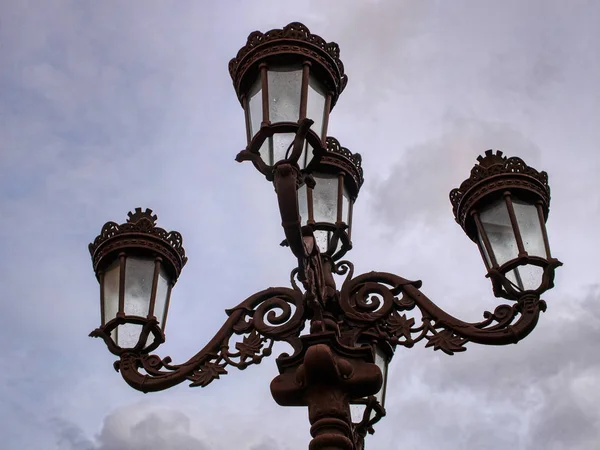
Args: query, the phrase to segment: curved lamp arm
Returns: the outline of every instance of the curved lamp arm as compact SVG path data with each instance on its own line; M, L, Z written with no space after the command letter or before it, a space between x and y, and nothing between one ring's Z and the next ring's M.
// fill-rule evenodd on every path
M138 351L123 351L120 356L120 360L115 362L115 367L131 387L142 392L150 392L163 390L187 380L192 381L191 386L206 386L214 380L227 373L226 366L231 365L242 370L252 364L258 364L266 356L270 355L274 341L286 341L298 352L301 346L299 335L305 324L305 312L303 294L298 290L282 287L265 289L251 296L234 308L227 310L229 317L221 328L203 349L183 364L172 365L170 357L162 358L156 355L143 354ZM103 329L96 329L91 335L95 337L101 337L110 345L114 345L109 333L105 333ZM237 343L231 339L233 335L244 335ZM149 333L143 333L140 338L144 343Z
M484 311L484 320L476 323L465 322L450 315L437 306L419 290L421 281L410 281L393 274L382 272L372 272L353 277L353 265L347 261L341 261L333 269L340 275L348 274L340 292L339 302L343 315L342 333L346 340L357 342L362 338L385 340L391 344L411 347L417 342L423 339L429 340L426 346L451 354L466 350L464 346L468 341L489 345L503 345L517 342L527 336L537 324L540 312L545 311L547 304L534 293L526 293L513 305L500 305L492 312ZM403 313L416 308L422 313L422 324L416 324L415 319Z

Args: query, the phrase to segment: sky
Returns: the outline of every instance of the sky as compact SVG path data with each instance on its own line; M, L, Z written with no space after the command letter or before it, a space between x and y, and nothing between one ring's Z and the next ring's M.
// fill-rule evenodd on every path
M447 1L367 0L144 1L0 0L0 318L0 350L5 365L0 374L0 448L8 450L133 450L155 448L166 450L306 450L310 437L306 408L280 408L270 396L269 383L277 374L274 356L242 372L234 370L205 388L189 388L185 383L163 392L146 395L129 388L112 368L114 358L100 340L86 337L100 322L98 290L87 247L107 220L122 222L134 207L153 208L162 227L181 231L189 260L173 292L165 343L155 352L182 363L206 344L227 317L223 311L268 286L286 286L295 261L289 250L278 246L283 237L274 189L249 163L237 164L233 158L245 145L244 120L226 66L253 30L267 31L299 20L328 41L338 42L350 82L330 116L329 134L363 157L365 181L354 209L352 259L358 273L380 270L423 281L422 291L444 309L463 320L477 321L497 304L477 248L454 222L447 193L467 177L478 155L492 147L548 173L553 194L548 229L553 254L565 264L557 271L556 288L543 295L549 306L533 333L519 344L499 348L470 344L467 351L450 357L419 344L411 349L398 348L390 366L385 417L367 439L367 449L593 450L600 447L600 278L598 271L600 212L600 88L600 3L589 0L463 0Z

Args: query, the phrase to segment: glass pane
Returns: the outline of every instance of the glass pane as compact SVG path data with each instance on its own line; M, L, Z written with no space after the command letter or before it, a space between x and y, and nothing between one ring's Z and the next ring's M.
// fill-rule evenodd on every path
M262 99L261 80L259 75L257 79L250 89L248 93L248 112L250 120L251 128L251 136L254 136L261 126L263 116L262 109Z
M298 66L290 67L273 67L268 69L268 74L269 118L272 123L285 121L292 122L297 122L299 118L302 76L302 67Z
M259 151L261 157L266 164L272 165L290 155L292 149L290 147L295 137L295 133L277 133L266 140Z
M334 175L324 174L313 174L316 182L313 192L313 209L315 222L326 222L335 224L337 216L337 204L338 182L338 177Z
M346 187L344 185L342 200L342 219L347 225L350 223L349 212L349 208L350 196L348 191Z
M357 424L361 422L363 418L365 409L366 409L366 405L360 404L350 404L350 409L351 419L353 423L357 423Z
M309 82L307 100L307 118L313 119L314 123L310 128L320 137L322 137L325 106L325 92L321 84L311 74L309 77Z
M306 141L301 157L299 158L298 165L299 165L301 169L305 169L311 161L313 158L313 147L307 142Z
M388 363L388 359L385 353L380 349L376 346L375 353L375 363L380 369L382 373L383 379L383 383L381 388L379 392L375 395L380 404L384 407L385 397L385 387L387 376Z
M518 256L518 250L506 204L503 198L483 208L480 213L480 220L487 235L497 262L500 266L506 262Z
M329 238L330 232L329 232L322 230L315 230L314 233L315 239L321 253L325 253L327 251L329 242Z
M536 206L522 201L513 197L512 201L517 221L525 250L531 256L537 256L546 258L546 254L541 226Z
M299 214L301 218L301 224L306 226L308 219L308 215L307 192L307 187L304 183L298 190L298 196Z
M525 266L520 266L507 273L506 276L514 285L522 291L529 290L533 290L538 289L542 281L543 271L542 267L531 265L523 265Z
M126 261L125 286L125 302L124 309L126 315L131 315L145 317L148 315L154 268L154 259L146 258L128 257ZM133 324L126 324L118 327L118 337L117 344L123 348L130 348L136 346L141 330L141 326Z
M122 348L132 348L136 346L139 340L140 335L142 330L142 325L127 323L118 327L118 339L117 344ZM154 341L154 335L150 333L147 339L145 346L151 345Z
M149 311L149 305L152 287L153 277L155 264L154 259L148 258L144 258L128 257L126 261L125 306L125 314L146 317Z
M117 260L105 271L104 278L104 311L105 323L101 324L104 325L116 317L118 311L119 297L119 290L120 268L119 260ZM112 338L116 341L116 330L113 330L111 334Z
M163 266L161 266L158 279L156 297L154 310L154 314L158 321L160 326L162 327L162 323L164 316L164 314L170 281L170 280Z

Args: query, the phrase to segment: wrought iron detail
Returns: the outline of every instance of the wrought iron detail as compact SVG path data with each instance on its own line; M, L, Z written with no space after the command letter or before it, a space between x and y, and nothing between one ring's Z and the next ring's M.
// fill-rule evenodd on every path
M470 212L477 202L487 195L495 192L514 189L534 193L543 203L546 215L549 207L550 199L550 190L547 173L543 171L540 172L529 166L521 159L517 157L506 158L501 151L486 150L485 157L478 156L478 164L473 167L469 178L461 183L460 187L452 190L449 195L450 200L453 206L453 210L456 220L470 236L467 224Z
M306 26L298 22L293 22L280 29L274 29L264 33L256 31L249 35L245 46L240 49L235 57L229 63L229 71L241 103L242 90L241 85L247 72L261 60L272 55L283 54L296 54L313 61L323 68L328 75L330 85L327 87L333 92L331 108L334 106L339 96L346 86L348 78L344 71L344 66L340 58L339 46L333 42L327 42L319 36L311 33Z
M340 168L350 175L355 183L356 196L364 181L364 178L362 166L362 156L358 153L353 153L349 150L341 145L337 139L329 135L326 139L327 150L320 159L320 164L329 164Z
M484 320L476 323L468 323L455 318L438 307L419 290L421 281L410 281L393 274L381 272L372 272L353 277L353 265L348 261L339 261L333 270L338 274L347 276L339 294L340 318L340 328L344 342L355 345L367 338L389 342L393 346L412 347L416 343L424 339L428 341L426 345L450 355L466 350L465 344L469 342L492 345L500 345L517 342L527 336L536 325L540 312L546 310L546 303L535 295L525 296L513 305L500 305L492 312L484 311ZM405 313L416 309L420 314L420 322Z
M187 380L194 386L204 387L227 373L227 367L231 366L242 370L253 364L259 364L264 357L270 357L274 341L286 341L297 352L301 350L300 333L304 327L306 319L303 294L293 289L281 287L267 289L253 295L237 306L227 311L228 319L209 343L186 363L178 365L171 364L171 357L161 358L156 355L150 355L132 351L122 353L115 366L129 385L138 390L145 392L164 390Z
M88 247L93 263L94 270L97 274L103 258L124 248L139 248L155 252L166 258L172 265L176 279L187 262L187 258L183 246L183 237L178 231L168 231L156 226L157 216L152 214L152 210L148 209L136 208L134 212L129 212L127 222L120 224L113 222L107 222L102 228L100 233Z

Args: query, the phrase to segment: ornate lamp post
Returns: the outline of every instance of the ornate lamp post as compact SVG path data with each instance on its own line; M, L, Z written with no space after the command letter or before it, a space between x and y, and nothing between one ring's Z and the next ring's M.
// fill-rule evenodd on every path
M294 354L280 354L276 361L280 374L270 383L274 401L283 406L307 406L313 439L310 449L364 449L364 438L384 415L387 368L397 346L411 347L418 341L450 355L464 350L468 342L492 345L515 343L530 334L547 305L539 296L553 286L554 269L562 263L551 257L545 225L549 212L550 192L546 173L535 170L516 157L507 158L500 152L487 151L472 169L471 176L449 194L456 220L479 248L496 296L513 301L484 314L484 321L468 324L444 312L420 291L421 281L411 281L389 273L377 272L355 275L352 262L340 259L351 247L352 210L363 181L360 155L352 153L326 134L330 113L347 82L337 44L324 41L299 23L291 23L282 29L253 33L228 67L246 118L247 146L235 159L250 162L275 186L286 241L298 263L291 276L291 287L269 288L254 294L227 312L228 318L212 340L187 362L178 365L150 353L163 343L171 290L187 260L179 233L158 228L152 210L137 208L122 225L109 221L89 247L100 288L101 326L90 334L103 339L111 352L120 358L114 365L131 387L144 392L163 390L188 380L192 386L205 386L227 373L227 365L243 369L271 354L274 341L289 342ZM346 276L338 290L333 275ZM307 323L310 330L301 334Z

